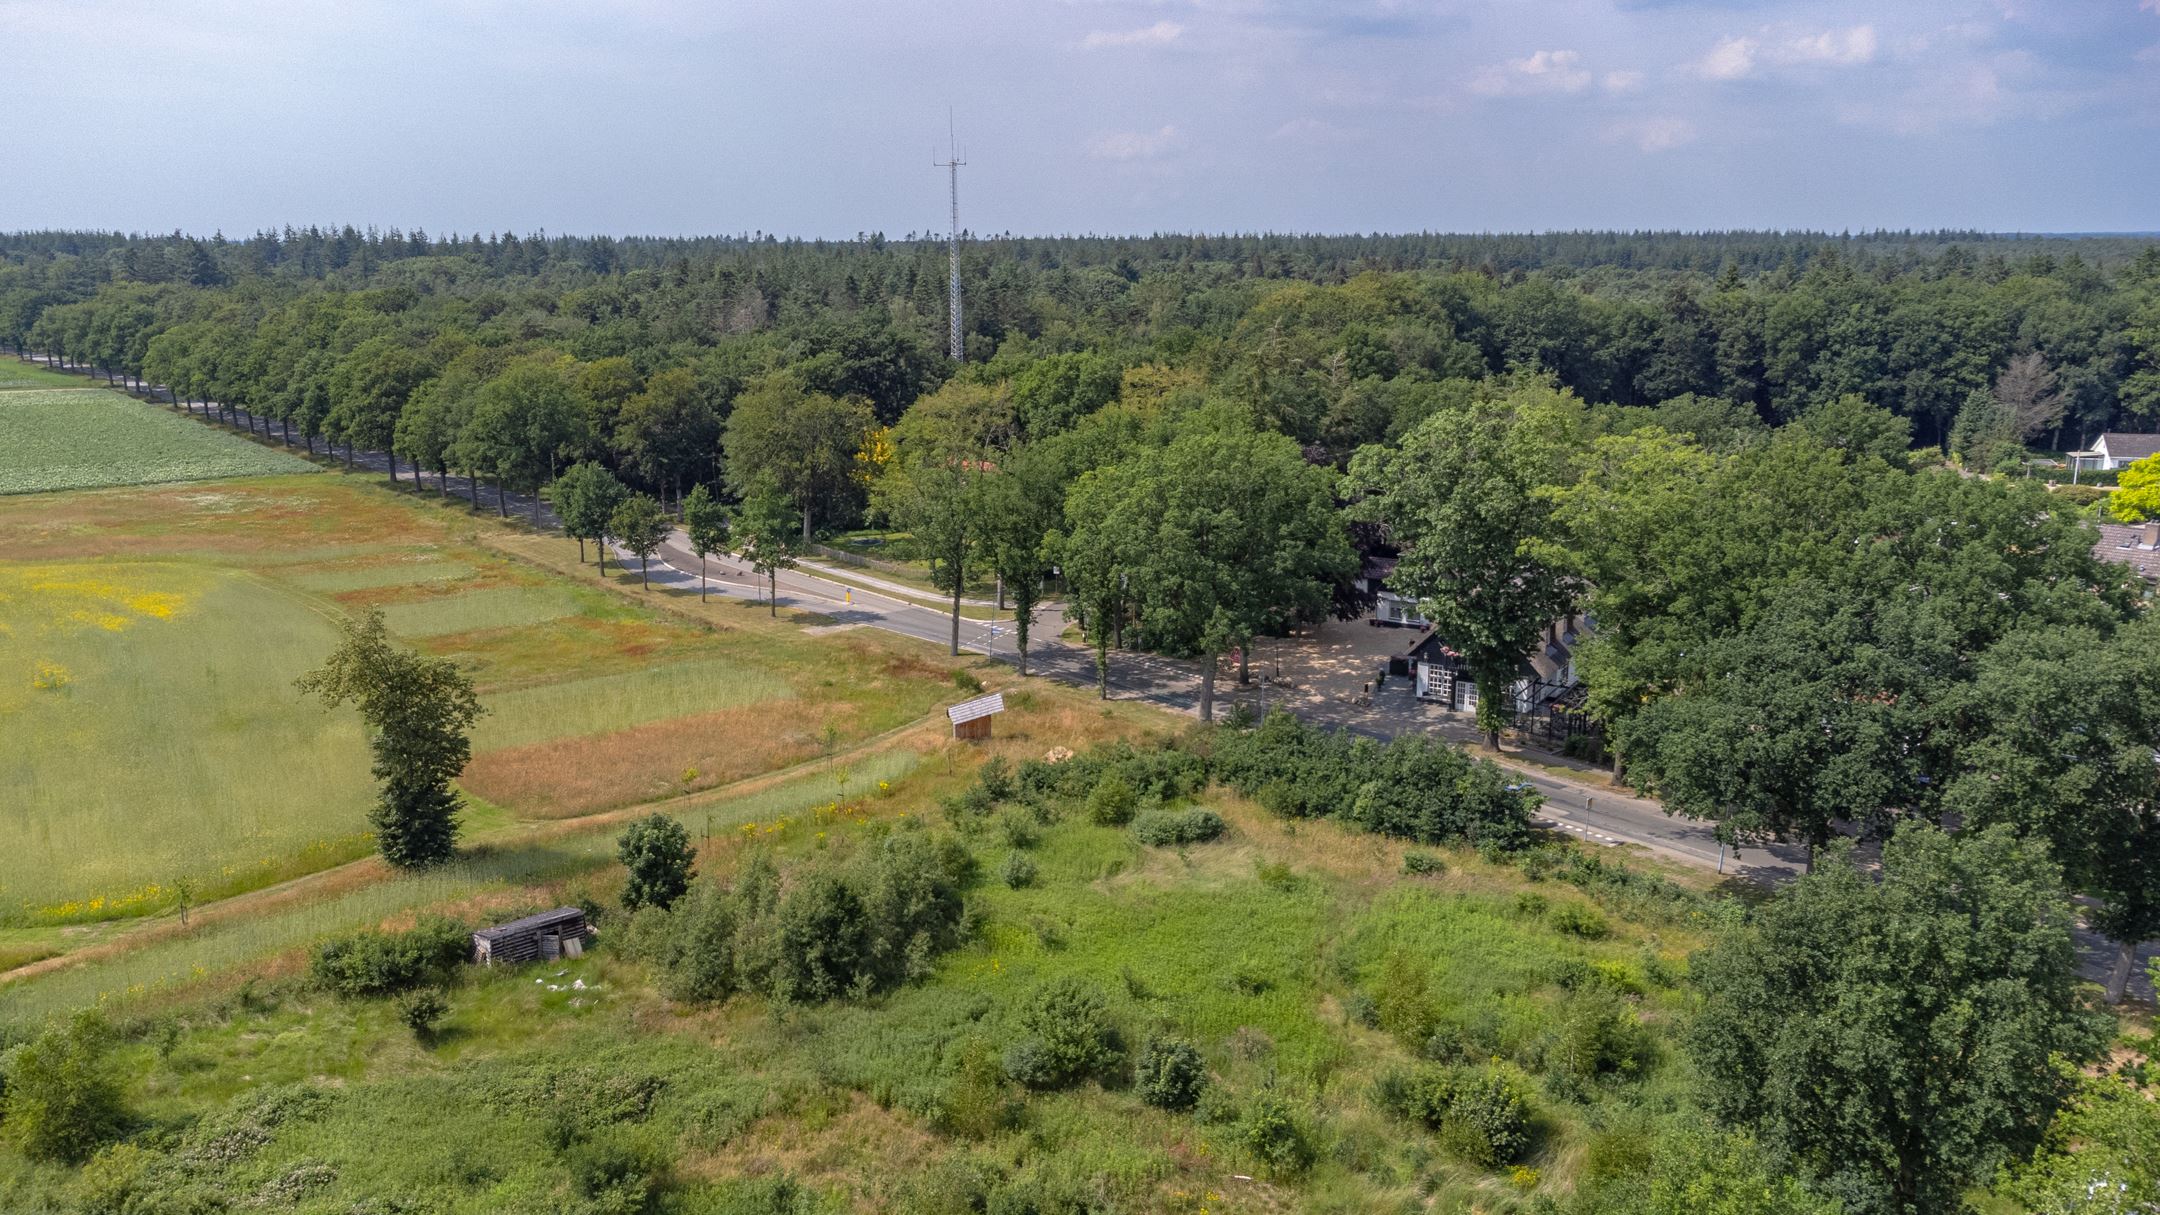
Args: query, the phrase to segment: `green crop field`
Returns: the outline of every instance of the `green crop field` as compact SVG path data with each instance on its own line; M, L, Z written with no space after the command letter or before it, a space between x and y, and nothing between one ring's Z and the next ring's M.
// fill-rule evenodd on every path
M102 388L79 388L0 391L0 432L8 437L0 446L0 495L311 471L315 467L302 460Z

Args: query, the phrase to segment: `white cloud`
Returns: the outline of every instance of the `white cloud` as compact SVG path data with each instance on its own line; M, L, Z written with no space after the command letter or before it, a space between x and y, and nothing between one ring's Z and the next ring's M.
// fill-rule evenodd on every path
M1758 45L1753 38L1731 37L1721 41L1698 64L1697 69L1700 74L1711 80L1734 80L1753 74Z
M1540 50L1528 56L1483 69L1469 82L1471 91L1488 96L1507 96L1552 93L1575 93L1587 88L1592 80L1592 73L1581 65L1580 53L1573 50Z
M1608 92L1617 93L1631 92L1641 87L1645 79L1644 73L1632 70L1608 71L1601 80L1602 87Z
M1280 140L1313 143L1335 143L1362 137L1362 132L1351 130L1330 122L1309 117L1301 117L1284 123L1271 133L1271 138Z
M1183 27L1176 23L1165 20L1143 28L1123 31L1095 31L1088 33L1082 41L1081 48L1090 50L1110 48L1163 46L1173 42L1183 33Z
M1875 58L1878 42L1873 26L1864 24L1844 30L1832 30L1809 36L1796 37L1784 45L1780 58L1786 62L1805 63L1825 63L1842 66L1866 63Z
M1805 33L1775 34L1768 30L1757 36L1734 36L1723 39L1694 66L1698 75L1711 80L1727 81L1749 78L1764 64L1783 66L1855 66L1873 61L1879 49L1879 39L1873 25L1863 24L1847 28Z
M1698 132L1692 123L1682 118L1666 116L1654 117L1618 124L1608 130L1612 139L1633 143L1644 153L1655 153L1671 150L1692 142L1697 138Z
M1088 152L1099 160L1130 161L1153 159L1174 150L1182 141L1179 131L1173 125L1165 125L1153 132L1111 132L1099 135L1089 141Z
M2138 62L2160 63L2160 43L2156 43L2135 53L2133 59ZM2160 3L2160 0L2154 0L2155 3Z

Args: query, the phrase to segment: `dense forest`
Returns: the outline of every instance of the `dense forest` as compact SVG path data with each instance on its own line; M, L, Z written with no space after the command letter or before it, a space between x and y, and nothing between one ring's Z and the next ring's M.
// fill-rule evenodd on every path
M962 263L970 378L1012 381L1035 428L1061 426L1110 399L1123 371L1160 367L1341 459L1359 444L1393 437L1465 381L1538 368L1591 404L1648 405L1690 395L1736 402L1773 424L1851 392L1912 421L1917 442L1945 445L1966 402L2017 356L2038 352L2057 379L2064 408L2030 436L2057 451L2109 428L2145 429L2160 419L2160 246L2140 238L2014 239L1972 234L1580 234L1533 236L1001 238L969 242ZM522 355L566 356L600 413L594 448L657 489L670 477L613 430L620 405L661 372L686 371L695 414L721 419L750 380L784 368L812 391L867 399L885 422L955 372L944 357L944 245L926 240L631 239L362 233L350 230L265 233L245 240L48 233L0 236L0 340L258 409L310 437L386 444L405 397L431 378L480 383Z

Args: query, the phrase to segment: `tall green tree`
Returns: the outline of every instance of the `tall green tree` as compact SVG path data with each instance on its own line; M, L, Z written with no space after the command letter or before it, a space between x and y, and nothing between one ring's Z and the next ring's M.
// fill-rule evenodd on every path
M877 511L908 532L931 558L934 583L952 598L950 654L959 655L962 599L968 575L987 544L986 506L1013 423L1011 402L1002 389L957 381L915 402L892 431L893 457L873 485L873 504Z
M770 487L759 487L739 505L733 523L733 537L740 555L756 575L764 576L768 582L768 600L770 615L777 616L777 571L796 567L799 552L792 507L784 495Z
M729 512L704 484L699 484L692 489L682 503L683 525L689 544L700 560L700 587L701 601L707 597L706 562L710 554L728 550L731 526Z
M2100 900L2091 921L2117 943L2117 956L2105 986L2111 1002L2123 999L2139 943L2160 937L2160 767L2154 763L2154 739L2160 738L2160 620L2148 611L2111 635L2089 626L2025 627L1990 648L1973 663L1974 677L1944 697L1943 716L1964 735L1942 805L1971 826L2003 824L2048 843L2073 885Z
M585 558L584 545L589 538L597 548L601 574L605 574L606 539L611 519L629 495L627 488L605 467L593 461L580 461L566 470L547 487L548 500L567 533L579 540L581 564Z
M470 758L469 734L474 723L483 711L470 678L451 661L417 654L390 641L380 610L370 609L362 619L343 621L344 640L320 668L301 677L295 686L333 708L352 703L368 731L373 758L372 771L382 790L370 817L383 858L398 868L418 868L448 860L455 848L459 795L451 784Z
M1019 673L1025 678L1031 630L1052 568L1051 537L1061 528L1065 485L1055 462L1030 448L1006 453L998 475L983 487L980 525L987 556L1013 613Z
M671 520L655 499L647 494L632 494L619 504L609 516L607 531L641 561L641 586L649 590L649 561L666 539L671 529Z
M664 503L668 493L675 493L680 504L681 485L710 479L717 463L721 428L718 417L690 369L673 368L653 374L641 391L623 402L614 424L614 443L628 469L659 493Z
M1501 729L1512 714L1512 688L1542 630L1575 608L1577 588L1565 570L1541 554L1540 542L1551 534L1549 488L1565 480L1570 439L1579 406L1571 397L1533 381L1521 381L1497 399L1431 415L1396 446L1364 448L1351 463L1350 480L1361 493L1353 516L1386 527L1402 551L1390 585L1414 595L1439 636L1463 655L1478 691L1478 724L1495 750Z
M409 397L435 372L422 353L398 337L384 335L365 340L336 363L329 376L330 410L325 422L332 434L345 439L349 453L355 445L387 453L392 481L398 481L396 428Z
M830 519L860 497L858 455L876 419L867 401L805 391L793 376L773 375L759 381L736 400L726 423L724 443L730 486L746 498L759 486L767 486L782 495L799 515L801 543L809 544L814 517L821 511Z
M1861 871L1842 842L1827 865L1796 882L1692 960L1691 972L1704 1000L1688 1035L1711 1111L1727 1124L1748 1128L1858 1212L1934 1215L1962 1210L1961 1190L1992 1175L1998 1164L2028 1155L2072 1085L2056 1061L2088 1059L2103 1040L2100 1024L2080 1006L2068 901L2045 847L1999 828L1956 836L1915 823L1902 828L1884 847L1880 878Z
M538 356L515 362L480 389L464 436L503 484L532 495L532 522L539 524L539 492L563 465L581 455L592 438L592 406L572 384L567 369L550 357Z
M1172 654L1203 658L1200 709L1202 720L1212 720L1217 660L1229 651L1249 651L1253 638L1324 614L1335 582L1356 564L1342 520L1334 506L1332 473L1308 463L1287 436L1200 425L1184 435L1123 465L1090 474L1067 507L1070 535L1065 546L1086 578L1117 578L1136 613L1148 647Z

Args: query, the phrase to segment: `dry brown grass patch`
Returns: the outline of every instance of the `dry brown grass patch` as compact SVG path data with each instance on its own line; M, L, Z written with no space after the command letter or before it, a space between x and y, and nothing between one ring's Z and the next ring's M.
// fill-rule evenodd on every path
M763 704L657 722L603 735L563 739L498 750L473 759L461 782L477 796L527 817L556 818L576 816L709 788L800 762L820 752L822 729L829 723L845 728L855 709L848 705L826 705L814 717L795 705Z
M719 1152L686 1154L677 1164L677 1172L689 1178L712 1181L786 1174L811 1187L845 1193L856 1211L886 1211L877 1182L917 1174L949 1150L945 1143L913 1119L881 1107L859 1093L847 1093L842 1107L828 1115L807 1117L800 1108L762 1118Z

